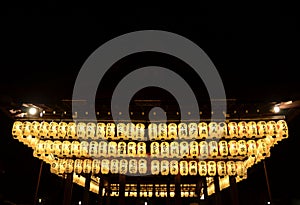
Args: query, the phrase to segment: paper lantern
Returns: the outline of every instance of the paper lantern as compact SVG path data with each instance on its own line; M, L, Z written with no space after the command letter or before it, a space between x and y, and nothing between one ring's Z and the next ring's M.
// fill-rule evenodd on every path
M266 141L263 137L262 139L258 139L257 142L257 150L262 156L266 156L269 151L268 147L266 143Z
M45 121L44 121L40 123L39 136L40 139L48 138L49 135L48 134L50 127L49 123Z
M239 140L237 141L238 153L239 155L243 156L247 155L248 150L247 149L247 141L245 140Z
M207 174L207 165L206 161L202 160L198 162L199 175L202 176L206 176Z
M161 173L161 175L165 175L164 176L169 174L169 161L167 160L162 160L160 164L161 165L160 169Z
M138 142L137 145L137 156L140 157L145 157L146 155L146 143L144 142Z
M113 123L107 123L106 128L106 139L114 139L115 137L115 124Z
M43 140L39 140L35 149L37 156L40 156L45 153L45 141Z
M226 140L220 140L218 144L219 144L219 153L221 157L227 157L228 155L228 144Z
M108 146L106 141L101 141L99 142L98 151L98 155L102 157L108 156L107 155L107 151L108 153L107 148Z
M67 133L67 123L62 121L58 123L58 125L57 134L59 139L64 139L66 137Z
M135 157L136 155L136 143L134 142L129 142L127 145L127 155L130 157Z
M230 140L228 143L229 150L229 154L233 157L236 157L238 154L238 150L239 152L238 147L238 145L236 140Z
M197 161L193 160L191 161L189 161L189 174L193 176L197 175L198 165Z
M215 158L218 156L218 142L216 141L209 141L208 145L209 155L210 157Z
M244 162L242 161L238 161L234 162L236 163L236 168L237 176L241 178L242 178L246 175L246 171L247 171L244 165Z
M158 128L157 124L153 123L150 123L148 127L148 136L150 141L156 140L158 137Z
M186 123L179 123L177 129L178 127L178 137L180 140L183 139L187 139L188 129L188 127Z
M58 140L55 140L53 143L54 156L59 157L61 157L62 153L62 142Z
M236 174L236 165L234 161L227 161L226 164L227 170L227 174L230 176L235 176Z
M86 132L86 123L82 122L79 122L76 127L76 133L79 140L83 140L87 139Z
M198 142L193 140L193 142L192 140L189 144L190 150L190 157L193 158L197 158L199 154L199 151Z
M108 156L111 157L116 157L117 155L117 143L115 141L112 141L108 142Z
M248 155L254 157L257 151L257 147L256 142L255 140L248 140L247 143L248 151Z
M223 161L218 161L217 164L217 171L219 176L224 176L228 173L226 173L227 166L226 168L226 163Z
M119 161L116 159L112 159L110 162L110 172L113 174L117 174L119 171Z
M71 146L71 155L75 157L80 157L80 142L78 141L72 141Z
M12 130L12 134L13 138L18 139L22 137L23 135L22 131L23 123L20 121L15 121L13 124Z
M80 144L80 156L83 157L88 157L89 149L89 142L85 141L81 141Z
M95 157L99 157L98 150L99 143L97 141L93 140L89 142L89 156L95 158Z
M233 139L239 138L238 137L238 124L235 122L229 122L228 125L228 138Z
M163 141L160 145L160 155L161 157L165 157L165 158L169 157L169 143L164 141L164 143Z
M247 122L243 121L239 121L241 122L238 122L238 138L249 138L249 134L248 129Z
M52 144L54 144L52 140L45 140L45 156L47 156L54 153L54 145Z
M264 138L261 139L265 139L268 149L269 149L274 146L275 142L275 139L270 135L268 135Z
M35 138L30 138L32 139L28 140L28 146L32 148L34 148L37 144L39 140L39 138L37 137L33 137ZM27 139L29 137L28 135Z
M170 163L170 174L173 175L177 175L178 173L178 161L176 160L171 160Z
M258 121L257 124L257 128L258 136L262 138L266 137L266 136L268 133L267 125L266 121Z
M186 141L182 141L179 143L180 147L180 156L181 158L185 158L189 156L189 143Z
M158 175L160 170L160 164L158 160L152 160L151 163L151 174L154 175Z
M65 162L65 173L72 173L74 168L74 160L72 159L66 159Z
M180 175L183 176L187 176L189 171L188 166L188 162L186 161L180 161L179 163L180 171Z
M135 159L130 159L128 163L129 163L129 173L132 174L136 174L137 173L138 165L137 160Z
M208 174L210 176L215 176L216 174L216 162L214 161L209 161L207 162Z
M127 139L132 140L136 140L136 131L135 124L133 123L127 123L126 128L126 133Z
M58 162L58 174L64 174L65 172L65 171L66 166L65 159L59 159Z
M257 131L257 125L255 121L250 121L247 123L248 131L248 137L251 138L256 138L258 134Z
M267 130L268 134L272 136L274 138L276 138L278 134L277 123L273 120L271 120L267 122Z
M110 161L108 159L104 159L102 160L101 161L101 173L104 174L108 174L109 173L109 169L110 167L109 168Z
M145 159L139 159L138 164L138 170L140 174L146 174L147 172L147 160Z
M118 144L118 148L117 150L118 152L118 156L122 157L126 156L126 149L127 151L126 143L122 141L123 142L119 142Z
M197 139L198 137L198 127L197 123L188 123L188 139Z
M125 159L121 159L119 163L120 168L119 166L120 174L127 174L128 168L128 161Z
M169 123L168 126L168 132L167 139L170 140L177 140L178 136L177 138L177 124L175 123Z
M30 134L34 139L34 137L38 137L39 136L40 122L36 121L34 121L31 123L30 130Z
M97 123L96 129L96 133L97 139L106 139L106 124L104 123Z
M151 157L159 157L160 155L160 146L158 142L151 142L150 147L150 153Z
M208 143L205 141L200 141L199 143L200 155L200 156L203 160L203 158L207 158L208 156Z
M176 141L172 141L170 144L170 156L173 158L178 158L179 156L179 143Z
M49 128L48 137L52 139L59 139L58 134L58 130L59 124L56 122L53 121L49 123Z
M168 131L168 127L166 123L159 123L158 126L158 134L157 139L159 140L163 140L167 139Z
M218 132L219 138L227 138L228 133L227 124L224 122L219 122L218 125Z
M288 138L288 126L285 120L278 120L277 123L278 132L281 137L281 138L286 139L284 138Z
M136 140L140 141L144 141L145 139L145 125L142 123L137 123L136 126Z
M198 126L199 138L202 139L207 139L208 137L208 126L206 122L200 122L199 124L198 122Z
M81 174L81 173L83 169L83 161L80 159L75 159L74 164L74 172L77 174Z
M54 174L58 174L59 165L58 160L56 160L52 162L50 168L50 172Z
M89 139L97 139L96 134L96 123L90 122L88 124L87 122L86 129L86 138Z
M92 171L91 169L92 173L92 174L96 175L94 174L99 174L100 170L100 165L101 163L99 159L93 159L92 164Z
M26 121L24 122L23 123L22 130L23 138L25 138L30 135L31 135L31 122L27 121Z
M76 128L76 123L74 122L69 122L67 125L66 130L66 134L65 139L77 139Z
M70 157L71 155L71 142L66 140L65 139L62 143L62 156L65 157Z
M210 122L208 125L208 138L211 139L217 139L219 138L218 127L218 123L216 122Z

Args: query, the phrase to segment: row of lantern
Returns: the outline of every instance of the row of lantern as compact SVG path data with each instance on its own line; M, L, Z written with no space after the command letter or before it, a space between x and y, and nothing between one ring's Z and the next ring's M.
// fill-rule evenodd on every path
M73 173L79 174L83 173L102 174L112 174L145 175L149 174L156 175L162 174L160 175L175 175L179 174L183 176L191 175L193 176L197 175L204 176L217 176L215 175L224 176L228 175L231 176L238 176L243 177L247 171L247 167L244 161L205 161L203 160L199 161L193 160L189 161L181 160L183 161L171 160L156 160L156 159L148 161L144 158L139 159L129 159L131 160L121 159L122 160L114 159L110 160L106 159L98 160L100 159L74 159L60 159L56 160L51 163L50 171L53 173L63 174L64 173Z
M34 151L36 155L44 155L46 156L52 154L60 158L67 157L90 157L94 158L105 157L146 157L150 152L150 157L155 158L219 158L247 156L255 156L258 152L263 155L266 155L270 150L274 139L272 137L268 138L263 138L255 140L252 139L248 140L231 140L227 142L226 140L214 141L203 141L199 142L195 141L188 142L188 141L159 142L155 141L150 143L150 151L147 151L147 147L145 142L129 142L127 143L123 141L118 143L114 141L106 142L108 141L90 141L92 142L84 141L73 141L71 142L66 140L62 141L58 140L41 140L37 141Z
M268 135L275 137L279 136L283 138L288 137L288 128L285 120L279 120L277 121L271 120L269 121L253 121L227 122L229 123L222 122L178 123L180 124L172 123L151 123L149 124L146 132L145 124L141 123L100 123L95 123L91 122L87 123L83 122L49 122L44 121L40 122L36 121L31 122L27 121L23 122L19 121L15 122L12 129L12 135L16 138L29 135L40 138L63 139L95 139L111 139L116 140L120 139L129 140L137 140L141 141L150 140L198 139L218 139L223 138L234 139L264 137Z

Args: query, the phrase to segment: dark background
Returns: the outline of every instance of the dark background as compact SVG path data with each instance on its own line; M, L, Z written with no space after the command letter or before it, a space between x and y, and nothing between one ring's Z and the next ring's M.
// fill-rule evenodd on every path
M247 101L278 102L300 99L299 66L299 21L295 6L289 2L273 1L269 3L250 3L228 2L220 4L206 3L194 5L182 4L164 6L149 2L132 5L113 5L96 4L91 7L77 2L67 3L61 6L57 1L46 1L45 5L37 6L33 4L26 8L21 5L6 5L0 8L1 13L0 24L1 34L0 39L1 61L0 93L2 106L12 102L27 102L50 103L72 98L72 89L78 73L83 63L93 51L107 41L124 33L147 29L163 30L173 32L192 40L204 50L216 66L224 83L227 98L240 99ZM3 112L0 118L0 196L16 203L31 204L34 196L40 162L32 156L32 151L12 139L10 133L12 120ZM290 130L290 138L274 149L270 158L266 160L274 204L295 204L300 198L298 185L300 181L297 170L299 137L299 109L293 109L287 114ZM267 196L267 188L262 164L258 164L254 170L249 172L249 179L239 184L241 204L266 204ZM55 204L59 203L63 197L63 182L49 173L49 168L44 167L40 188L40 196ZM116 69L106 79L109 85L103 83L102 89L111 91L119 78L127 72ZM141 65L145 58L148 63L164 64L163 58L151 55L126 64L129 72L131 66ZM196 89L198 80L187 71L184 77ZM83 189L75 186L74 201L79 200ZM170 60L165 64L176 70L180 70L179 65Z

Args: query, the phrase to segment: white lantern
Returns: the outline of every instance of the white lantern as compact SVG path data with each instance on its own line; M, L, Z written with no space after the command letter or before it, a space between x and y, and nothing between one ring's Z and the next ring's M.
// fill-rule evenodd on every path
M170 157L169 156L169 143L164 141L164 143L163 141L160 145L160 154L161 152L160 156L166 158Z
M202 160L198 162L199 174L201 176L206 176L207 174L207 165L206 161Z
M237 176L241 178L243 178L246 174L247 169L245 168L244 163L243 161L237 161L235 162L236 164L236 168Z
M119 171L119 161L116 159L112 159L110 162L110 170L112 174L117 174Z
M121 159L119 163L120 168L119 166L120 174L127 174L128 170L128 161L125 159Z
M188 131L188 127L186 123L179 123L178 126L178 137L180 140L183 139L187 139Z
M233 157L236 157L238 154L238 150L239 152L238 147L238 145L236 140L230 140L228 143L229 150L229 154Z
M40 122L36 121L34 121L31 123L30 130L30 134L32 137L33 138L37 137L39 136Z
M181 141L180 144L180 156L181 158L185 158L189 156L189 143L186 141Z
M43 140L39 140L35 149L37 156L39 157L45 153L45 141Z
M208 143L205 141L201 141L199 142L200 156L202 159L207 158L209 153L208 152Z
M62 143L62 156L65 157L70 157L71 155L71 142L66 140L65 139Z
M286 139L284 138L288 138L288 126L285 120L278 120L277 123L278 128L278 132L281 137L281 138Z
M71 155L74 157L80 157L80 142L78 141L72 141L71 146Z
M157 139L158 137L158 128L157 124L153 123L150 123L148 127L148 132L149 140L152 141Z
M74 168L74 160L72 159L66 159L65 162L65 173L72 173Z
M96 123L92 122L88 122L90 123L87 123L86 128L86 138L89 139L97 139L96 136Z
M235 122L229 122L228 125L228 138L233 139L239 138L238 137L238 124Z
M188 166L188 162L186 161L180 161L179 163L180 171L180 175L183 176L187 176L189 171Z
M228 133L227 124L224 122L219 122L218 125L219 138L223 138L221 139L227 138Z
M172 140L177 140L178 136L177 138L177 124L175 123L169 123L168 126L168 132L167 139Z
M138 142L137 145L137 156L140 157L145 157L146 155L146 143L144 142Z
M138 164L136 159L130 159L129 162L129 173L132 174L137 174Z
M197 139L198 137L198 127L197 123L188 123L188 139Z
M209 141L208 145L209 155L210 157L215 158L218 156L218 142L216 141Z
M144 141L145 139L145 125L142 123L137 123L136 126L136 140L140 141Z
M197 161L193 160L191 161L189 161L189 174L193 176L197 175L198 168L198 164Z
M26 121L24 122L23 123L22 130L23 138L25 138L30 135L31 135L31 122L27 121Z
M64 139L66 137L67 133L67 123L62 121L58 123L58 127L57 134L59 139Z
M109 168L110 161L108 159L104 159L102 160L101 161L101 173L104 174L108 174L109 173L109 169L110 167Z
M170 156L173 158L178 158L179 156L179 143L176 141L172 141L170 144Z
M227 166L226 168L226 163L223 161L218 161L217 163L217 167L218 175L220 176L224 176L228 173L226 173Z
M48 122L43 121L43 122L40 123L39 136L39 138L43 139L48 137L49 136L48 133L50 128L49 128L50 126Z
M126 128L126 135L129 140L136 140L136 131L135 124L133 123L127 123Z
M77 139L76 127L77 127L75 122L69 122L67 125L66 129L67 133L66 131L66 137L64 138L69 139Z
M249 134L248 129L247 122L243 121L239 121L241 122L238 122L238 137L241 138L249 138Z
M80 144L80 153L81 157L88 157L89 149L89 142L85 141L81 141Z
M171 160L170 163L170 174L173 175L177 175L178 173L178 161L176 160Z
M118 145L118 150L117 148L118 152L118 156L120 157L122 157L126 156L126 149L127 151L126 143L122 141L123 142L119 142Z
M13 124L12 132L12 136L16 139L18 139L22 137L23 135L22 131L23 123L20 121L15 121Z
M190 149L190 157L193 158L197 158L199 155L199 149L198 142L196 141L191 141L189 145Z
M207 139L208 137L208 126L206 122L200 122L198 125L199 138L202 139Z
M114 139L115 137L115 124L113 123L107 123L106 128L106 139Z
M160 171L160 164L158 160L152 160L151 163L151 174L154 175L158 175Z
M257 146L255 140L248 140L247 142L248 152L248 156L250 156L254 157L256 155L257 151Z
M139 169L138 167L138 169L140 174L146 174L147 172L147 160L145 159L139 159L138 164Z
M207 163L208 171L208 175L211 176L215 176L216 174L216 162L214 161L208 161Z
M159 153L160 148L160 144L157 142L151 142L150 147L150 153L151 157L159 157L160 155L160 151Z
M266 137L268 133L267 125L266 121L258 121L257 124L257 128L258 136L262 138Z
M257 150L263 157L266 156L269 151L268 147L266 143L266 140L263 138L259 139L257 141Z
M237 143L238 149L238 153L240 156L244 156L247 155L248 150L247 149L247 144L246 140L238 140Z
M96 132L97 139L106 139L106 124L104 123L97 123Z
M97 141L93 140L91 142L90 140L89 147L89 156L93 158L98 157L99 157L98 150L99 143Z
M236 174L236 165L234 161L227 161L226 164L227 170L227 174L230 176L235 176Z
M218 123L216 122L210 122L208 125L208 134L209 132L208 137L210 139L217 139L219 138L218 127Z
M58 140L55 140L53 144L54 156L57 157L61 157L62 153L62 142Z
M265 139L266 143L268 147L268 149L269 149L274 146L275 142L275 140L271 135L267 135L266 138L263 138L261 139Z
M76 132L78 139L83 140L87 139L86 132L86 123L83 122L79 122L76 127Z
M80 159L76 159L74 162L74 172L77 174L81 174L83 167L83 161Z
M271 120L267 122L267 130L268 134L272 136L274 138L276 138L278 134L278 132L277 123L273 120Z
M54 174L58 174L59 165L58 160L56 160L52 162L50 168L50 172Z
M116 157L117 155L117 143L115 141L111 141L109 142L108 143L108 157Z
M100 170L100 163L101 163L99 159L93 159L92 164L92 174L95 174L93 175L98 174L99 174Z
M158 137L156 137L160 140L162 140L167 139L168 131L168 127L166 123L159 123L158 126Z
M251 138L256 138L258 134L257 131L257 125L255 121L250 121L247 123L248 131L248 137Z
M160 167L161 175L165 175L164 176L169 174L169 161L167 160L162 160L160 164L161 166Z
M127 155L130 157L135 157L136 155L136 143L134 142L129 142L127 145Z
M58 173L60 174L64 174L66 166L66 164L65 159L59 159L58 162L59 166L58 164Z
M219 152L222 158L223 157L227 157L228 155L228 144L226 140L220 140L218 144L219 144Z
M45 156L47 156L54 153L54 148L53 141L51 140L45 140Z

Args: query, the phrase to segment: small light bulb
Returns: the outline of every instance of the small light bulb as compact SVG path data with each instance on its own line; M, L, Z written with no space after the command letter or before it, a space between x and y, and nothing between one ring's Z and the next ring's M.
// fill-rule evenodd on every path
M275 113L278 113L280 110L279 106L274 106L274 108L273 108Z
M30 107L28 111L30 115L35 115L37 113L37 109L33 107L31 107L31 109Z

